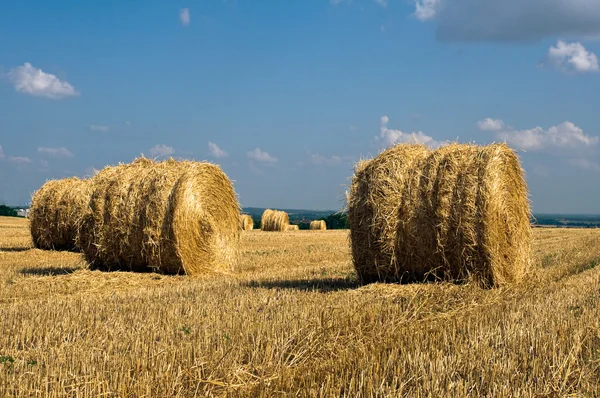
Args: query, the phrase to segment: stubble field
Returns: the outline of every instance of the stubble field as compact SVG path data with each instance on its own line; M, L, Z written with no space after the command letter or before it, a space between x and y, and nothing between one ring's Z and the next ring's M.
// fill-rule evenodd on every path
M283 396L458 396L528 397L533 396L600 396L600 266L600 229L534 229L535 271L522 284L502 289L483 290L474 285L430 284L359 286L352 268L346 231L305 231L281 233L251 232L242 234L241 256L233 274L196 277L90 271L79 254L33 250L26 220L0 217L0 396L100 397Z

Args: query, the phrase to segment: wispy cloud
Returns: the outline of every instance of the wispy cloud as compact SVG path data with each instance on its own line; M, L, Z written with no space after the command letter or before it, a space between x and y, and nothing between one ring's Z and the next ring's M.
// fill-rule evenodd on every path
M373 0L375 3L384 8L386 8L388 4L388 0Z
M570 162L577 167L582 168L580 169L595 171L600 171L600 163L588 159L582 158L577 158L575 159L571 159Z
M418 19L422 21L426 21L432 19L436 16L437 8L441 0L417 0L415 4L415 9L414 16Z
M380 135L375 139L382 140L386 146L389 146L400 143L417 143L426 145L435 148L436 148L444 144L443 143L435 140L431 137L426 135L421 131L408 133L398 130L388 128L389 118L385 115L380 118Z
M250 160L262 163L274 163L279 162L277 158L262 150L258 148L255 148L254 150L247 152L247 156Z
M8 73L8 77L17 92L52 99L57 99L79 95L73 85L65 81L61 81L57 76L45 72L40 69L34 67L29 63L25 63L24 65L14 68Z
M101 125L97 125L91 124L93 125L89 125L90 130L100 132L106 132L110 129L109 128L108 126Z
M216 158L223 158L228 156L228 153L223 150L216 144L212 142L209 142L208 145L209 150L212 155Z
M0 159L1 159L5 157L4 153L3 148L4 147L0 146Z
M180 10L179 15L180 20L181 24L185 27L189 26L189 25L191 21L191 17L189 8L184 8Z
M314 153L308 152L310 162L316 165L337 165L342 163L343 161L342 157L338 156L339 155L324 156L318 153Z
M24 165L29 164L32 162L30 158L17 156L18 157L9 157L9 159L8 160L13 163L19 165Z
M54 157L73 157L74 155L67 148L63 147L38 147L37 150L40 153L46 154L50 155Z
M173 148L165 145L155 145L154 147L150 148L149 153L152 157L158 157L171 155L176 152Z
M548 62L561 72L566 73L575 73L598 72L600 71L597 57L594 53L590 52L579 42L568 43L561 40L556 45L549 48L547 56Z

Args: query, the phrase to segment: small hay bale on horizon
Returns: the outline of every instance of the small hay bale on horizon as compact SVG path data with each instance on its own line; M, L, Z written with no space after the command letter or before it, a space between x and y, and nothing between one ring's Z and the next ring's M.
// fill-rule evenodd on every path
M231 182L219 167L209 163L168 160L158 162L141 157L132 163L106 167L92 178L92 193L88 210L80 225L79 242L85 257L93 268L103 270L150 271L172 274L186 274L191 275L209 272L229 271L236 256L240 234L239 225L240 208Z
M273 231L280 232L286 232L289 225L289 215L285 212L276 210L266 209L263 213L261 220L261 230L266 231L273 232Z
M287 231L299 231L299 226L297 225L290 225L287 227Z
M85 213L90 197L90 182L86 180L74 177L64 179L47 181L33 196L29 218L30 222L30 231L34 246L39 249L50 250L60 250L79 251L76 242L79 220Z
M310 224L309 229L312 230L325 230L327 229L326 222L323 220L313 220L315 221L311 221Z
M486 146L451 144L434 151L418 144L400 144L386 150L373 159L357 163L348 197L348 217L351 231L350 236L354 267L362 283L381 282L420 282L426 280L445 280L459 282L473 280L485 287L499 286L520 281L530 268L531 239L530 210L527 187L518 157L505 143Z
M249 215L245 214L241 214L240 217L240 229L243 231L248 231L253 230L254 226L254 222L253 218Z

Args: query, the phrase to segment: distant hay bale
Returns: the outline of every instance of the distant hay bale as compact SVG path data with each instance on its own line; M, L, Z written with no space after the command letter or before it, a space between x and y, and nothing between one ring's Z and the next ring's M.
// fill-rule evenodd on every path
M77 250L76 240L79 219L83 216L89 200L89 181L76 178L68 178L59 180L51 180L45 183L33 196L30 213L30 230L34 247L49 250Z
M299 226L297 225L290 225L287 227L287 231L297 231L299 230Z
M84 256L93 268L107 270L154 271L170 274L196 274L213 271L226 271L230 268L237 252L239 237L239 206L231 182L218 166L207 163L169 160L158 162L143 158L133 162L103 169L92 180L92 191L88 212L81 222L79 240Z
M266 209L263 214L261 218L261 229L264 231L275 231L282 232L287 231L289 224L289 217L287 213L281 211Z
M373 159L361 162L357 165L348 197L348 215L351 231L350 235L354 266L362 283L420 281L431 279L462 281L472 278L482 285L488 287L518 282L530 268L530 211L527 188L518 157L506 144L483 146L452 144L432 151L421 145L405 144L392 147Z
M252 217L246 214L242 214L241 216L240 214L240 228L242 231L246 231L253 230L254 226L254 221Z
M327 230L326 223L324 220L315 220L310 222L310 230Z

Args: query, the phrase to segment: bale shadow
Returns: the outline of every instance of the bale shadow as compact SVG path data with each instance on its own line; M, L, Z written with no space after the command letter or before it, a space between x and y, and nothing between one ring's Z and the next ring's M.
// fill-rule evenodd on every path
M22 252L31 250L34 247L0 247L0 251L7 252Z
M19 272L24 275L46 276L69 275L82 268L68 267L55 267L49 266L51 267L33 268L24 268Z
M305 279L283 280L253 281L248 282L243 286L255 288L278 289L285 289L320 292L323 293L355 289L361 286L357 279L339 278L319 278L317 279Z

